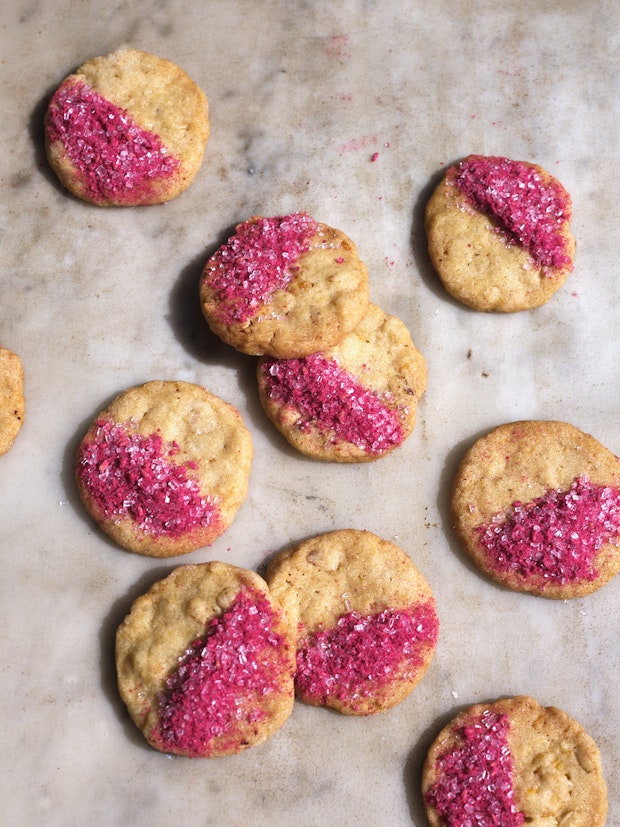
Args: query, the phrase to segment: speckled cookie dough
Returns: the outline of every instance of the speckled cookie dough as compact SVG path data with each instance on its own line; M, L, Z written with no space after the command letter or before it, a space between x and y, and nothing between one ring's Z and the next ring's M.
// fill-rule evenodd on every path
M0 347L0 455L4 454L12 447L13 443L23 424L25 417L24 379L22 362L18 355L8 349Z

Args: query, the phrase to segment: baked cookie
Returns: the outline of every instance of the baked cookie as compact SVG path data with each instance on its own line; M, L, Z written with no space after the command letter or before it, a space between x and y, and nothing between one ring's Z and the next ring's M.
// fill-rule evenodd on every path
M294 645L292 629L281 608L274 603L262 578L253 572L217 561L179 567L137 599L116 634L116 661L119 691L132 719L151 745L163 752L194 757L214 757L233 754L264 741L283 725L294 707Z
M295 676L296 695L310 705L329 707L348 715L368 715L389 709L405 699L413 690L430 664L436 647L439 627L434 598L429 585L405 552L394 544L366 531L347 529L326 533L302 542L278 554L269 565L265 578L274 599L283 606L297 632L297 670Z
M535 827L604 827L607 809L607 790L597 745L579 723L555 707L543 707L531 697L521 696L473 706L457 715L439 734L429 750L423 769L422 791L429 821L432 827L462 827L475 824L479 827L515 827L525 824Z
M316 221L307 214L301 212L270 218L255 216L238 225L230 239L215 252L205 265L200 282L200 298L204 315L211 330L225 342L243 353L254 355L268 354L277 358L295 358L328 348L340 341L357 325L368 308L369 288L367 267L359 258L356 246L343 232Z
M124 391L97 416L79 446L76 462L77 485L86 510L106 533L123 548L148 556L165 557L181 554L209 545L229 527L246 496L253 451L250 434L236 409L196 384L173 381L153 381Z
M573 268L575 242L569 227L572 211L571 197L560 182L538 165L500 157L471 155L449 169L429 200L425 213L425 224L431 261L448 292L459 301L477 310L511 312L534 308L546 303L564 282Z
M169 201L187 188L200 168L209 134L208 102L204 93L175 63L142 51L126 48L86 62L64 80L51 99L45 117L46 152L51 166L64 186L76 196L97 206L125 206L150 205Z
M23 424L25 416L24 384L23 367L19 356L8 349L0 347L0 455L4 454L11 448L16 437Z
M268 417L292 445L304 454L317 459L345 462L363 462L377 459L398 446L412 433L416 422L417 404L426 389L427 373L425 360L415 347L407 328L401 320L385 313L372 303L358 326L339 344L323 352L295 359L280 360L264 356L258 364L258 384L261 403Z
M509 588L551 598L562 599L586 595L598 589L620 571L620 460L591 436L566 423L551 421L521 421L500 426L478 440L464 456L454 480L451 502L455 529L464 549L478 567L490 577Z

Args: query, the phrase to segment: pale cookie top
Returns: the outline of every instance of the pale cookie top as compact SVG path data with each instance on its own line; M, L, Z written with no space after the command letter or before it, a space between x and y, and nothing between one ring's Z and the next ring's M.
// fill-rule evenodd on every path
M604 827L607 810L607 791L599 752L595 743L579 723L555 707L543 707L531 697L521 696L472 706L458 715L439 734L430 748L423 768L422 791L430 824L434 827L459 827L468 822L480 827L518 827L525 824L535 827Z
M486 574L509 588L558 599L582 596L598 589L620 571L620 460L593 437L566 423L551 421L524 421L502 425L476 441L463 458L453 483L452 508L455 530L466 552Z
M19 356L8 349L0 347L0 455L6 453L12 446L17 435L23 424L25 416L24 382L23 367Z
M258 384L261 403L267 415L290 443L303 453L316 459L345 462L363 462L377 459L400 445L412 432L416 423L417 404L426 389L427 371L424 358L414 345L407 327L401 320L386 313L372 303L356 328L337 345L320 353L297 359L281 360L265 357L258 364Z
M304 212L270 218L255 216L238 225L230 239L214 253L205 265L200 284L200 298L203 312L211 330L224 341L244 353L252 355L268 354L278 358L294 358L323 350L341 341L358 323L368 308L369 298L368 272L353 242L341 231L316 221Z
M185 553L210 544L227 529L246 496L253 453L251 437L237 410L202 387L191 383L170 381L153 381L124 391L96 417L78 449L76 467L78 488L86 509L105 532L123 548L150 556L164 557Z
M565 281L573 266L575 243L569 227L572 211L570 195L556 179L538 165L499 157L471 155L449 169L429 200L425 213L425 224L431 261L447 291L456 299L477 310L511 312L533 308L546 303Z
M293 680L294 652L292 629L280 606L274 603L262 578L252 571L215 561L179 567L137 599L116 634L116 661L119 691L132 719L152 746L161 751L194 757L214 757L235 753L262 742L282 726L292 711L294 700Z

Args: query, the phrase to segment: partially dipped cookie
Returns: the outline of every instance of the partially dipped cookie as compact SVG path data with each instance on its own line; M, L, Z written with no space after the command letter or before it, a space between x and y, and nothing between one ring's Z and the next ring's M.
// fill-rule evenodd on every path
M76 475L78 490L88 513L113 540L127 550L154 557L167 557L186 553L211 544L229 527L246 496L253 453L251 437L239 413L233 406L196 384L176 381L153 381L124 391L97 416L79 445L76 460Z
M273 598L283 606L297 631L297 660L295 683L297 697L308 704L332 708L344 714L364 716L388 710L405 699L414 689L430 665L437 643L439 627L434 598L430 586L405 552L396 545L367 531L345 529L316 536L281 552L271 562L265 576Z
M570 195L558 180L537 164L494 156L470 155L448 170L428 201L425 212L425 225L430 259L447 291L459 301L475 309L485 311L514 312L537 307L547 302L562 285L573 268L575 241L570 229L572 206Z
M191 78L174 63L143 51L125 48L86 62L64 80L51 99L45 117L45 136L47 156L61 183L76 196L97 206L132 206L157 204L171 200L188 187L200 168L209 134L208 102L204 93Z
M322 460L345 462L363 462L375 460L402 444L414 429L418 403L426 388L427 372L424 357L416 348L404 323L372 303L357 327L338 345L319 353L296 359L282 360L263 356L258 365L258 386L261 403L268 417L291 444L305 455Z
M305 212L273 217L254 216L237 226L233 235L207 261L200 280L200 302L208 325L224 342L249 355L268 354L277 358L294 358L323 350L342 340L360 321L369 304L368 270L359 257L356 246L343 232L317 221Z
M0 455L6 453L12 446L23 424L25 417L24 380L23 367L20 357L7 348L0 347Z
M539 420L503 424L477 440L462 459L453 484L451 503L455 531L465 551L485 574L508 588L550 598L562 599L583 596L595 591L620 572L620 460L596 439L568 423Z
M274 602L263 579L252 571L216 561L179 567L136 599L117 631L115 652L119 692L133 721L151 745L164 753L209 758L233 754L264 742L283 725L293 710L294 643L291 627L281 607Z

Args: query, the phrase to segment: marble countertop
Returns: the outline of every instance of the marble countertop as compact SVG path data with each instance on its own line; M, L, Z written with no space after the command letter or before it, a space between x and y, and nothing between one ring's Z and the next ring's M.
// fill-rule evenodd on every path
M450 530L447 502L452 475L467 445L495 424L522 418L565 419L618 453L618 344L620 294L616 269L620 240L615 179L620 161L619 6L610 0L525 0L500 4L487 0L265 0L78 2L66 0L6 0L0 18L2 50L0 343L20 354L25 367L27 419L12 449L0 459L1 682L4 741L0 787L3 824L60 827L195 824L214 827L302 825L426 825L418 784L425 750L441 725L466 705L503 695L528 694L579 719L600 746L610 793L608 825L620 825L619 578L588 598L560 603L503 591L467 564ZM268 742L239 756L210 761L174 759L153 751L130 722L117 695L113 659L114 631L136 596L178 564L217 559L259 570L267 555L304 536L343 527L364 528L402 545L426 576L436 596L442 629L435 660L412 696L391 712L366 719L347 718L298 704L284 728ZM429 381L414 434L399 450L373 464L344 467L309 461L288 448L267 422L257 401L253 363L209 335L197 301L197 281L205 259L235 223L255 213L274 215L301 209L349 234L369 268L372 299L404 320L428 363ZM118 549L93 527L76 497L72 469L74 449L94 415L121 389L155 378L197 381L238 407L253 434L255 454L248 497L231 529L211 547L171 561L150 560ZM177 62L204 89L210 101L212 130L203 167L188 191L168 205L130 210L87 207L59 188L43 157L42 118L49 95L67 74L86 59L128 44ZM425 200L445 165L473 151L535 161L557 176L572 194L577 254L575 271L546 307L506 316L475 313L449 299L428 264L421 219Z

